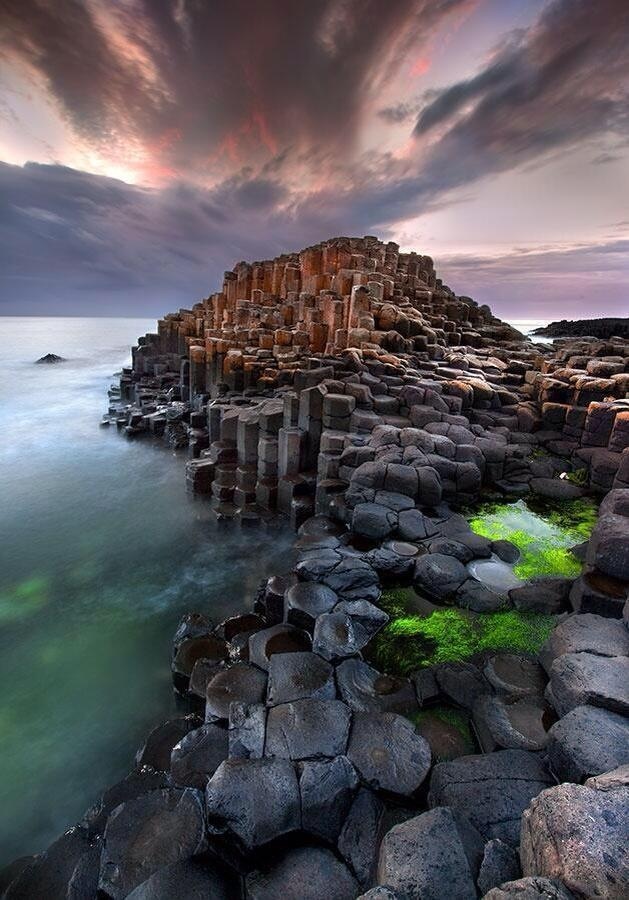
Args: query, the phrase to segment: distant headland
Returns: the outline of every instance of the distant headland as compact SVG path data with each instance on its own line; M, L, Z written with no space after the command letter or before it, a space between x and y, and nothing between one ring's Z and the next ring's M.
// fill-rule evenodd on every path
M624 337L629 336L629 317L621 318L606 318L553 321L546 326L535 329L532 334L543 336L554 337L593 337L606 340L615 337Z

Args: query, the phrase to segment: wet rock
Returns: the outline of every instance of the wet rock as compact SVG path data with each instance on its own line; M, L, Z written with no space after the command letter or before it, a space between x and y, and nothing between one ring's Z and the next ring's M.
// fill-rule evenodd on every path
M96 804L91 807L85 814L80 824L87 829L90 837L102 834L109 816L118 805L128 800L136 798L155 790L170 786L170 776L163 771L156 771L147 766L133 772L124 779L107 789ZM201 724L197 718L197 724Z
M523 612L538 612L548 614L556 614L568 608L568 600L572 583L572 579L549 577L534 578L525 584L511 589L509 593L509 599L516 609Z
M68 360L56 354L52 353L49 353L36 360L36 364L57 364Z
M588 706L580 706L573 709L550 728L547 750L551 769L559 781L569 781L581 783L586 779L609 771L623 765L629 764L629 719L605 709Z
M206 804L209 832L217 834L228 832L237 837L248 850L258 847L276 838L297 830L301 827L301 813L298 780L292 763L287 760L274 758L256 759L229 759L223 762L210 780L206 789Z
M552 721L552 712L542 698L534 697L526 697L505 702L504 698L499 697L483 696L477 701L473 710L473 720L480 745L485 753L500 749L520 749L536 751L545 748L548 739L546 723Z
M409 795L415 792L423 782L430 769L431 755L429 746L407 719L392 713L358 713L354 713L347 755L365 782L376 789L400 795Z
M556 627L540 651L539 660L548 673L555 659L565 654L586 652L602 656L629 656L629 632L621 622L592 614L572 615Z
M331 612L339 599L335 592L324 585L313 582L301 582L290 588L285 595L285 616L288 623L298 628L312 631L317 617L322 613Z
M191 731L199 727L202 723L198 716L194 715L187 716L167 721L157 726L151 731L142 747L137 751L135 763L138 768L149 766L159 771L167 772L170 768L171 753L174 746Z
M276 863L269 866L263 870L254 871L246 877L246 887L248 900L278 900L278 898L308 900L354 900L360 889L356 881L347 868L334 855L331 851L317 847L300 847L289 851Z
M503 561L509 564L515 564L519 559L521 555L520 551L516 545L505 539L491 541L491 550Z
M547 690L548 698L560 716L564 716L572 709L578 706L589 705L601 707L627 715L629 711L629 659L625 657L603 657L591 653L582 652L565 654L555 659L550 670L550 680Z
M351 805L353 797L358 786L358 778L354 768L345 756L339 756L330 760L309 760L301 763L299 784L301 799L302 829L332 843L336 842Z
M133 890L128 896L128 900L172 900L177 897L187 900L229 900L240 895L240 889L235 876L216 863L207 861L187 860L162 867L148 879Z
M360 788L353 801L342 828L338 841L338 850L363 886L370 884L374 879L380 836L380 831L384 813L384 804L370 789Z
M397 532L402 541L421 541L438 534L438 529L433 521L418 510L414 509L400 512L398 518L398 528Z
M266 734L265 755L294 760L339 756L346 752L351 719L351 711L345 703L335 700L302 699L270 708L268 713Z
M624 900L629 882L629 858L626 852L626 839L629 832L628 788L600 791L582 785L562 784L544 791L533 800L523 816L520 851L523 873L560 879L568 889L580 897L604 897L608 900Z
M521 585L520 579L515 575L512 567L495 556L490 558L476 559L467 565L467 573L498 595L507 598L512 589Z
M535 493L544 497L555 500L568 500L575 499L584 495L584 489L566 479L538 477L533 477L529 483L530 489Z
M220 719L228 719L230 704L234 702L252 704L264 701L266 695L267 677L266 673L256 666L245 662L239 662L217 673L208 684L206 692L206 720L211 721L212 717Z
M442 807L434 809L393 827L385 836L381 845L378 866L378 881L391 887L410 900L450 897L454 900L467 900L476 896L475 879L483 849L482 839L475 829L466 822L451 809Z
M343 662L336 668L336 680L341 697L353 710L358 712L383 711L408 714L417 709L417 701L413 687L409 679L382 674L362 660L352 659Z
M228 729L228 740L229 758L259 758L263 757L266 729L266 722L267 710L264 704L250 704L234 702L230 706Z
M345 614L351 617L355 634L361 646L365 646L389 621L389 615L378 607L366 600L352 600L350 601L341 601L335 608L335 613Z
M467 572L462 563L452 557L437 553L423 556L417 559L415 564L414 583L417 590L422 591L438 600L446 600L455 594L467 577Z
M223 667L223 661L218 662L204 659L198 659L194 665L190 679L188 689L189 694L193 697L205 701L207 686L211 680Z
M508 653L497 653L488 659L484 666L483 673L486 679L499 694L511 697L520 697L543 694L546 683L546 678L543 670L537 662L523 655Z
M311 640L309 635L304 631L287 624L280 624L258 632L251 636L249 640L249 658L251 663L268 672L270 656L277 653L303 652L311 649Z
M267 704L276 705L305 698L332 699L336 698L336 692L333 666L319 655L307 651L303 652L274 654L270 659L267 692Z
M455 598L456 605L464 609L469 609L475 612L491 612L504 608L507 604L504 597L489 588L474 578L467 578L457 590Z
M387 507L376 503L360 503L355 506L352 518L352 531L356 534L375 540L381 540L394 532L397 526L398 520L397 514Z
M251 633L260 630L266 626L265 620L260 616L254 613L246 613L237 615L228 618L218 625L215 630L216 635L228 642L232 641L239 635L245 633Z
M439 764L433 769L428 799L430 806L449 806L463 814L478 830L486 840L498 838L514 846L518 844L521 815L531 799L551 784L552 779L538 754L520 750L503 750L485 755L474 755Z
M483 896L493 888L518 878L520 871L519 859L514 849L504 842L498 839L491 839L485 846L477 881L478 889Z
M313 640L313 651L327 660L334 661L354 656L364 647L368 639L363 630L358 628L353 618L349 614L341 612L320 615L315 625Z
M378 574L381 580L388 583L406 583L411 580L414 569L414 558L417 554L417 548L413 547L413 555L396 553L393 549L381 547L367 554L366 559ZM401 542L390 542L394 545L403 546Z
M74 826L59 838L43 853L26 860L24 866L16 868L15 876L2 896L8 900L49 900L53 897L67 898L70 883L75 870L85 855L90 853L91 845L84 829Z
M575 900L574 896L559 880L533 876L510 881L492 889L484 895L483 900Z
M228 756L228 734L226 729L213 724L207 724L188 733L173 749L171 755L170 770L174 783L181 786L188 786L204 789L208 780L214 773L219 765Z
M172 669L175 686L180 689L186 689L193 669L197 660L202 659L218 662L227 659L229 650L227 643L213 634L201 637L185 638L178 644L172 663Z
M479 697L488 692L489 688L480 671L474 664L466 662L455 662L441 664L432 668L440 692L445 698L466 709L471 710Z
M158 790L139 798L125 802L116 808L109 818L103 840L99 888L116 900L124 897L161 867L190 858L203 851L206 845L202 793L189 788L184 790Z
M416 727L417 732L428 742L434 761L440 761L449 760L468 755L476 746L465 720L459 722L450 720L441 713L443 708L439 708L423 710Z

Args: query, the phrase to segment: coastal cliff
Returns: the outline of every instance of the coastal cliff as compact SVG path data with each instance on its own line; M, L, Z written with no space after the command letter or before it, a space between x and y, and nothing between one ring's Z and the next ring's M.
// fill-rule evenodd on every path
M263 581L239 614L217 624L202 604L183 618L174 636L170 665L181 714L151 731L126 778L106 791L84 818L41 855L18 861L1 876L6 897L168 898L201 896L348 900L429 896L471 898L625 896L629 875L624 854L629 726L627 598L629 573L629 340L573 339L555 347L535 345L466 296L458 296L439 281L430 258L369 237L335 239L268 261L238 264L226 274L221 291L159 321L157 332L141 338L115 389L104 422L131 439L162 440L186 457L185 478L191 495L209 506L217 523L273 529L282 520L297 532L285 570ZM532 521L552 524L552 542L535 547ZM510 527L496 531L497 515L506 513Z

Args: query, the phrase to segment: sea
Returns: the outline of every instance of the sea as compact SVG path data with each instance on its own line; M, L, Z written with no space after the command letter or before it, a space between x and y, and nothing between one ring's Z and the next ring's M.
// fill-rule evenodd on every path
M207 504L185 494L184 459L156 440L129 440L114 428L98 427L108 405L107 389L122 366L130 364L130 348L139 336L155 328L154 320L122 318L0 318L0 866L16 857L41 851L82 816L103 790L131 770L135 753L152 727L177 712L170 683L170 641L182 613L200 609L217 622L250 606L256 587L265 575L286 570L291 538L288 532L258 533L216 530L209 520ZM36 360L49 352L67 359L58 365L35 365Z

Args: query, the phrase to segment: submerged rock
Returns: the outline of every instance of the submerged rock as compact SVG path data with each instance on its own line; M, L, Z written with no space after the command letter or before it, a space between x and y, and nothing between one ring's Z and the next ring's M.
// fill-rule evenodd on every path
M67 361L66 359L58 355L52 353L48 353L37 360L35 364L55 364Z

